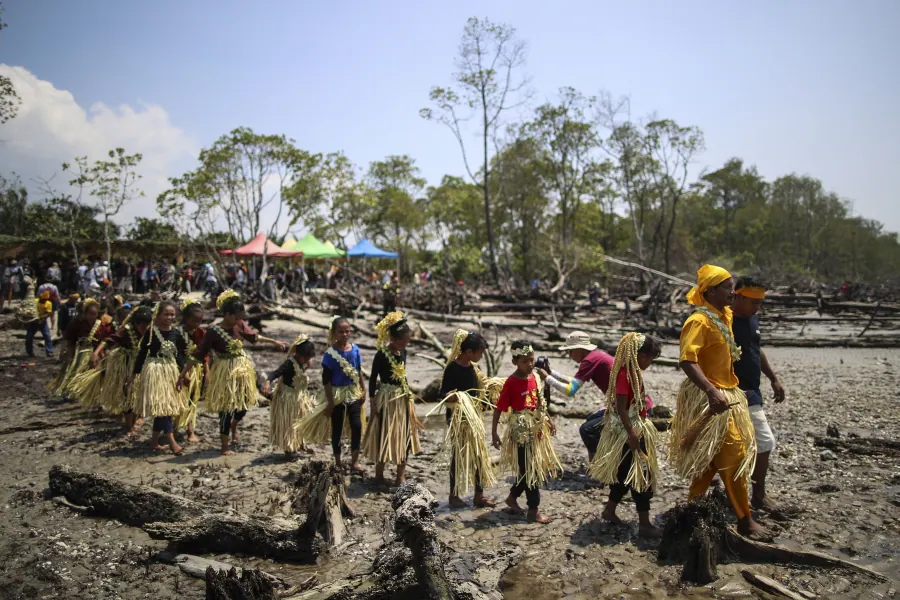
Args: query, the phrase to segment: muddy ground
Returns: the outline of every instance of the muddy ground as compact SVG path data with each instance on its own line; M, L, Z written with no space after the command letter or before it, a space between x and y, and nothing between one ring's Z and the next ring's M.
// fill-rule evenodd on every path
M49 468L61 464L104 474L124 482L146 484L214 506L231 506L249 514L266 515L288 512L297 465L267 446L268 408L251 410L242 427L243 438L235 457L219 457L216 418L201 416L198 427L202 440L179 457L150 451L146 424L139 442L124 439L116 423L100 415L51 398L45 387L57 364L49 359L26 359L20 331L0 332L0 511L0 599L69 598L204 598L204 584L150 558L167 545L149 538L142 530L108 520L88 518L44 498ZM776 349L767 354L788 389L788 402L768 405L767 412L779 442L768 481L774 498L800 507L805 511L790 522L763 521L780 529L780 543L817 549L859 562L896 579L900 578L900 462L897 457L861 456L823 451L813 445L813 435L824 435L827 426L835 423L842 433L900 439L900 406L896 397L899 350ZM750 597L757 593L740 576L741 563L720 566L720 580L707 587L684 587L679 582L679 565L658 563L653 545L637 539L634 506L627 499L619 513L630 525L618 528L597 519L608 492L584 476L586 454L577 432L581 420L559 419L556 446L567 472L542 492L542 510L555 519L549 526L529 524L498 509L450 511L447 507L447 470L437 457L444 424L439 416L427 419L422 454L410 463L407 476L423 483L442 501L438 516L442 539L454 548L491 553L503 547L521 546L524 558L501 581L504 599ZM316 567L279 564L253 557L215 556L234 565L255 566L297 584L315 574L321 582L368 570L381 540L391 492L366 478L349 479L348 491L360 516L350 523L351 542ZM880 584L843 572L755 564L754 570L821 597L894 597L898 584ZM653 366L645 378L656 403L672 406L681 375L673 368ZM685 498L687 487L662 461L660 491L652 506L656 516ZM273 322L266 335L288 340L301 330L323 339L321 331L291 322ZM421 358L412 358L409 370L414 384L431 380L441 368ZM600 395L592 385L568 406L587 409L600 404ZM273 368L282 357L274 352L253 352L261 372ZM452 328L433 324L434 332L448 344ZM553 368L573 373L576 366L556 357ZM507 495L506 481L489 491L499 501ZM329 457L329 449L320 445L314 456ZM363 348L364 360L371 361L372 351ZM37 429L16 432L22 425ZM663 354L675 355L672 345Z

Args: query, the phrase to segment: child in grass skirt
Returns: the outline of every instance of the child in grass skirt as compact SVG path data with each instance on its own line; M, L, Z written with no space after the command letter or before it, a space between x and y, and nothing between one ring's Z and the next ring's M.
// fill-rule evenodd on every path
M408 456L420 452L418 430L423 428L415 414L415 398L409 386L406 375L406 348L413 334L402 313L397 311L389 313L376 327L378 350L373 361L369 389L372 419L368 426L363 446L364 455L376 464L376 480L384 483L384 467L387 462L398 466L394 485L401 485L405 480L405 469Z
M174 417L187 409L187 394L178 386L179 376L184 365L187 347L181 331L176 327L177 309L174 303L165 299L157 305L154 323L143 335L133 371L135 375L141 375L135 393L135 412L142 417L154 417L151 444L154 450L164 449L159 443L160 436L165 434L171 451L178 456L183 450L174 439Z
M258 403L255 367L244 349L244 340L252 344L259 342L270 344L283 351L287 348L286 344L261 336L244 322L245 307L237 293L230 289L220 293L216 303L223 316L222 322L208 327L199 346L189 358L182 372L179 385L189 388L195 376L195 365L203 363L207 357L211 357L207 384L203 392L202 407L205 411L219 413L221 448L222 455L232 455L228 435L235 444L239 441L238 426L248 410Z
M200 441L195 432L198 408L201 398L203 387L208 371L208 359L201 363L192 362L192 374L186 389L188 408L176 417L175 430L186 430L188 443L194 443ZM203 311L199 301L188 298L181 304L181 315L182 321L180 329L187 348L187 356L190 357L197 350L204 336L204 331L201 327L203 319Z
M602 514L602 519L618 524L623 523L616 513L616 508L626 493L630 491L639 517L639 534L643 537L659 537L660 532L651 522L649 517L650 503L658 477L656 441L656 428L648 418L642 372L660 355L661 347L653 338L632 332L625 335L619 343L610 377L614 384L609 386L606 397L607 405L604 424L597 450L588 469L589 475L610 486L609 499Z
M90 368L90 359L93 352L102 339L106 332L99 318L100 304L92 298L87 298L80 306L74 320L69 323L63 336L66 343L64 353L61 359L62 364L58 375L50 382L49 387L58 398L74 399L72 385L75 378Z
M559 459L552 445L551 436L555 434L555 426L547 414L542 383L534 371L535 360L531 345L523 341L516 341L510 346L516 370L505 382L499 396L492 420L492 440L495 448L501 449L500 470L514 475L516 479L506 500L506 504L515 515L525 513L518 504L518 498L525 492L528 506L527 521L543 524L549 523L550 519L539 512L540 496L539 488L544 485L549 477L556 477L562 469ZM497 431L501 415L508 412L506 429L502 441Z
M118 415L122 414L123 408L116 411L108 411L106 404L109 400L103 392L108 388L112 389L118 384L122 391L130 375L130 364L126 367L118 355L113 365L113 373L114 381L107 383L109 372L109 362L107 358L107 348L116 342L110 342L122 328L121 324L127 323L132 307L123 303L118 306L116 315L102 314L99 319L100 325L96 337L102 340L93 351L90 358L90 368L82 372L74 378L70 387L72 397L86 408L102 408L111 414ZM117 402L122 403L120 393Z
M93 364L102 362L105 367L105 373L99 403L108 414L115 415L133 414L133 403L126 393L126 387L132 377L134 364L139 350L140 341L153 319L152 310L146 307L140 307L129 314L123 321L123 326L104 340L95 351L91 359Z
M449 503L452 508L461 508L466 505L460 497L473 487L475 491L473 503L476 507L494 507L497 503L484 496L484 487L495 484L492 462L485 438L483 407L487 401L487 389L489 382L480 372L475 365L482 357L488 346L486 340L481 334L460 329L455 333L448 362L443 375L440 394L444 399L441 404L446 404L447 431L444 442L444 452L450 453L450 484Z
M359 348L350 342L352 327L347 319L334 316L329 329L328 341L330 346L322 360L323 376L323 388L317 406L297 424L298 433L303 440L312 443L323 443L330 438L335 464L341 466L341 439L349 431L351 442L351 471L360 474L366 473L359 463L362 434L365 424L364 411L365 395L362 387L361 358Z
M296 427L297 423L313 409L313 402L308 393L309 379L305 371L315 354L315 346L306 334L301 334L288 349L288 358L274 371L269 374L262 388L262 394L268 396L271 392L269 439L270 446L282 448L288 457L293 456L297 450L304 447L304 441L300 436ZM272 381L276 382L272 393Z

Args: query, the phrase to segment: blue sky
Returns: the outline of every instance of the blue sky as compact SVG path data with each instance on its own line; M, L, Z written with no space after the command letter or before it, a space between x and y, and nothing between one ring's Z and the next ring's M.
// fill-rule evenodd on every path
M288 134L303 148L322 152L342 150L361 167L392 153L412 155L431 184L437 184L444 173L463 174L457 145L447 130L418 117L432 85L448 83L465 19L478 15L513 25L530 46L527 68L536 92L534 104L553 98L559 86L572 86L589 95L603 90L630 96L635 117L652 112L704 130L708 147L696 166L715 168L734 155L754 164L769 178L792 172L820 177L828 188L853 201L858 213L883 221L892 231L900 230L900 211L893 175L900 161L900 122L894 106L900 94L900 35L900 1L872 0L856 3L829 0L759 1L554 2L512 1L483 2L337 1L332 2L207 0L142 2L121 1L5 0L7 29L0 34L0 62L25 68L36 78L71 93L84 110L99 102L115 111L153 106L165 110L170 127L180 130L189 149L158 168L174 175L191 166L190 155L236 126L248 126L260 132ZM20 171L40 162L37 153L19 149L11 159ZM21 128L13 135L28 137Z

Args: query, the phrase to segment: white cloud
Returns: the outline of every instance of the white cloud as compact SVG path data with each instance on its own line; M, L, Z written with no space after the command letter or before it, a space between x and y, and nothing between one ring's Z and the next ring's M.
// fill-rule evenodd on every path
M38 196L38 186L31 181L36 178L48 178L56 174L53 182L63 188L68 176L61 171L61 163L71 161L77 156L87 156L90 161L105 157L106 151L122 146L129 154L140 153L144 156L139 169L142 178L139 185L146 195L123 210L115 220L127 224L136 216L153 216L155 212L155 199L167 186L167 177L179 174L191 166L200 147L193 138L172 124L165 109L157 105L140 104L136 107L125 104L113 108L99 101L85 111L69 91L57 89L51 82L39 79L25 68L0 64L0 74L10 77L22 101L17 117L0 126L0 174L6 175L15 172L29 188L33 198Z

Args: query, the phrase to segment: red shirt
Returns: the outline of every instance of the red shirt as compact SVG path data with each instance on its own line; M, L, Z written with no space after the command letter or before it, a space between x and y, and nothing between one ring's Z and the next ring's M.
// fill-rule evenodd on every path
M504 384L498 400L497 407L501 412L505 412L511 408L514 411L520 411L528 409L533 410L537 408L539 395L536 379L532 373L527 379L522 379L514 375L509 377Z
M615 391L617 395L627 395L628 399L627 407L630 408L634 400L634 395L631 382L626 369L623 368L619 370L616 380L616 384ZM648 411L652 404L648 404L649 398L645 396L644 408L640 412L640 416L645 419L648 415Z
M614 357L607 353L599 349L595 349L588 354L581 362L578 370L574 377L582 382L592 381L606 394L609 385L610 373L614 363Z

